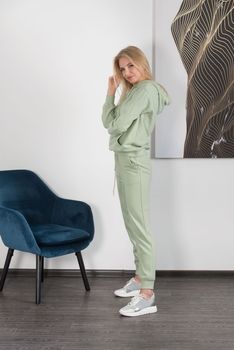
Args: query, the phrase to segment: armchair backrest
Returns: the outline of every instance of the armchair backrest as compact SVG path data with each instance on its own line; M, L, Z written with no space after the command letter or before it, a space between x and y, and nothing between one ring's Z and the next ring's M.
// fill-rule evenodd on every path
M56 196L48 187L34 172L27 170L7 170L3 171L0 171L0 205L9 208L14 209L22 213L30 225L31 224L50 223L54 201Z

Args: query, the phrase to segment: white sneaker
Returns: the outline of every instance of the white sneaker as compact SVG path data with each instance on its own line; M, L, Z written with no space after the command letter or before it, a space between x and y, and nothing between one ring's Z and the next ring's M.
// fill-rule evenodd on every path
M155 304L155 295L153 294L151 298L147 299L140 295L133 297L129 303L124 307L119 310L120 314L124 316L128 316L132 317L133 316L137 316L154 313L157 312L157 308Z
M142 285L133 278L131 278L125 285L123 288L119 289L114 291L114 294L119 297L133 297L139 295L141 286Z

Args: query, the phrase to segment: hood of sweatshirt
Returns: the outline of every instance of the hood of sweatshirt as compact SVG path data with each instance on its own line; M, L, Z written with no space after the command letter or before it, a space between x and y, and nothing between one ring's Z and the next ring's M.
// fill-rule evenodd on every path
M151 93L155 93L155 98L157 98L158 102L158 109L157 114L161 113L165 106L170 104L170 98L167 92L162 85L152 80L143 80L133 86L132 90L140 88L141 88L143 85L146 89L148 85L149 86L151 91Z

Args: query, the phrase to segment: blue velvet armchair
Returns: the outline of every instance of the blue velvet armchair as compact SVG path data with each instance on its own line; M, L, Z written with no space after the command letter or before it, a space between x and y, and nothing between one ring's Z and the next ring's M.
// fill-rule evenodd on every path
M70 200L61 198L54 194L48 187L34 172L27 170L8 170L4 171L0 171L0 233L3 243L9 248L0 281L0 291L3 290L4 285L11 259L15 250L32 253L36 255L36 304L40 304L41 300L41 283L43 280L44 258L56 257L72 253L76 255L85 287L88 292L90 289L81 253L81 251L87 247L93 239L94 233L94 227L92 211L89 205L81 201Z

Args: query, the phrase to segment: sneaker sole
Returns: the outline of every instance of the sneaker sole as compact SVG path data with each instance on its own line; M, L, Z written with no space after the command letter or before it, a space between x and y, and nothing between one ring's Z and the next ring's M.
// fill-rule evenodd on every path
M157 312L157 308L156 306L152 306L152 307L145 308L141 310L134 313L120 310L119 312L122 316L133 317L143 315L155 313Z
M127 293L126 291L122 290L118 290L114 291L115 296L121 297L125 298L130 297L138 296L140 292L140 290L137 290L130 292Z

